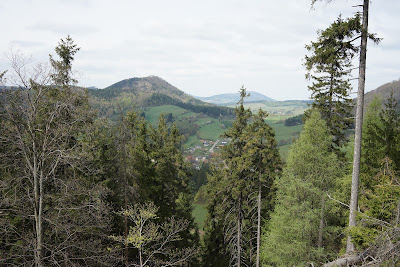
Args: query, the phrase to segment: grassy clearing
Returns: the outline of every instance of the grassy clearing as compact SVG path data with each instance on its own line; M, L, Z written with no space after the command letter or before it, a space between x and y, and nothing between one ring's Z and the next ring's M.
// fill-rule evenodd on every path
M194 203L196 204L193 204L194 208L192 213L195 220L200 230L203 230L205 219L206 221L207 211L204 206L205 205L198 204Z
M170 105L162 105L164 106L159 106L147 108L145 111L146 120L150 123L153 127L157 125L159 119L161 114L165 115L169 113L172 113L173 117L177 119L183 118L186 117L196 117L199 115L182 108L176 106Z
M309 108L307 104L307 101L298 101L294 100L292 101L275 101L271 102L267 101L268 102L246 103L244 104L245 108L249 108L254 112L261 108L262 110L266 111L272 116L284 116L289 117L297 115L304 113L305 110ZM230 107L234 107L237 105L230 105Z
M209 120L204 124L200 125L199 136L202 139L206 139L215 141L223 134L225 130L221 128L221 123L218 122L218 120Z

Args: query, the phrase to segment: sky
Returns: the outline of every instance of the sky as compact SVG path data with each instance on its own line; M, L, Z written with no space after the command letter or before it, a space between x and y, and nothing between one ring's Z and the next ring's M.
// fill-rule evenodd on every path
M48 61L49 54L53 54L60 39L69 35L81 49L76 55L73 67L81 86L104 88L121 80L135 77L158 76L185 92L197 96L208 96L225 93L236 93L243 84L249 91L256 91L277 100L309 99L310 93L307 88L311 83L305 79L304 57L307 53L305 45L317 40L317 30L327 28L341 13L343 18L351 16L360 9L352 6L361 4L361 0L336 0L330 3L318 2L312 9L310 0L132 0L0 0L0 22L1 28L0 51L0 71L10 69L10 52L19 52L32 59L32 65ZM367 56L366 91L370 91L385 83L400 79L400 0L372 0L370 7L369 30L384 39L378 46L369 42ZM352 83L356 92L357 80Z

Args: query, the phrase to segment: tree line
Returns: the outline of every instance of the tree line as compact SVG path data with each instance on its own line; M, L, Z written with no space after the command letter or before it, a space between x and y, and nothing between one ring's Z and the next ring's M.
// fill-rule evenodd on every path
M183 160L179 147L181 137L175 126L168 128L162 116L157 128L153 128L137 113L133 111L121 116L117 128L98 118L89 105L87 91L77 87L72 75L72 62L79 49L69 36L58 43L55 57L50 56L50 66L38 65L28 71L28 63L20 54L12 56L13 75L7 77L14 85L14 90L2 89L0 107L0 175L1 179L0 190L0 264L4 266L24 265L43 266L116 266L120 265L153 266L195 264L199 239L192 215L191 194L189 183L190 168Z

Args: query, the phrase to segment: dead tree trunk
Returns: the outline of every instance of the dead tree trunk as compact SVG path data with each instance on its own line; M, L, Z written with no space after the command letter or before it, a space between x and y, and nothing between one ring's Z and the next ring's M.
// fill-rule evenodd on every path
M368 39L368 20L369 0L364 0L363 9L362 27L361 46L360 55L359 78L358 90L357 105L355 137L354 149L353 166L352 181L351 194L350 207L349 224L349 228L356 227L356 210L358 206L359 177L360 165L361 151L362 129L363 116L364 96L365 81L366 63L367 37ZM348 235L346 252L349 254L354 253L355 249L354 243L352 241L351 236Z

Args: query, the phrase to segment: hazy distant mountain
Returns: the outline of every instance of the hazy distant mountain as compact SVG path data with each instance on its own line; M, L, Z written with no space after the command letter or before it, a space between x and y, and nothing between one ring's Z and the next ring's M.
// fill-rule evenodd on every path
M220 94L208 97L195 97L197 98L208 103L211 103L219 105L224 105L228 104L237 103L240 99L240 94L238 93L230 93L226 94ZM277 101L264 95L260 93L252 91L249 91L250 95L250 97L245 98L245 102L249 103L250 102L254 102Z

